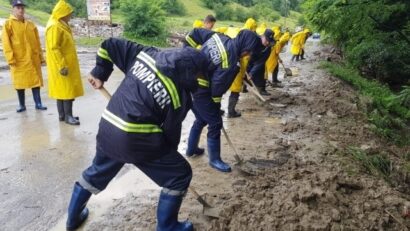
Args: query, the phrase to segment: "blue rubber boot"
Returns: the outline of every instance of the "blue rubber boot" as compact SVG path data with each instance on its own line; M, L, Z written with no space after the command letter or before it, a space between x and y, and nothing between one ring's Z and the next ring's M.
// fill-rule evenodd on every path
M87 218L89 213L88 208L87 210L86 205L88 201L91 196L91 193L76 182L74 186L74 187L71 199L68 209L68 216L66 224L66 230L70 231L75 230L81 226Z
M161 191L157 211L157 231L193 231L193 225L190 221L178 222L178 215L179 211L184 195L180 195L176 196L165 193Z
M25 90L23 89L18 89L17 91L19 103L19 107L16 110L17 113L20 113L26 111L25 102Z
M207 140L208 148L209 162L210 166L222 172L231 172L231 167L227 164L222 161L220 157L220 138L216 139L213 139L208 137Z
M198 145L200 139L201 131L202 133L202 128L198 128L198 127L194 125L191 129L190 131L186 153L187 156L190 157L194 155L200 155L204 154L204 150L203 148L199 148Z
M47 107L42 105L40 93L40 88L38 87L34 88L32 88L33 100L34 98L35 104L35 108L38 110L47 110Z

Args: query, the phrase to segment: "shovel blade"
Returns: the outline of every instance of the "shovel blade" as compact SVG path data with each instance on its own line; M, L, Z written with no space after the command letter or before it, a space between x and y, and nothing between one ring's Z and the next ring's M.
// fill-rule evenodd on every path
M218 208L211 207L205 206L203 208L203 214L206 216L215 218L219 218L221 217L220 214L221 210Z

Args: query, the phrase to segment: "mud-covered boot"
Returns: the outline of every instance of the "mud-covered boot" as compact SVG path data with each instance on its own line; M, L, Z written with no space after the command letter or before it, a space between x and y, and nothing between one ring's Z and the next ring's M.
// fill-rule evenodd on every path
M236 106L239 99L239 93L232 92L230 95L228 105L228 118L236 118L241 116L241 113L237 112L235 109Z
M193 231L193 225L190 221L178 222L178 215L182 201L184 196L183 192L179 193L182 195L173 195L166 193L162 189L160 196L157 211L157 226L156 231Z
M209 162L210 166L222 172L231 172L231 167L227 164L222 161L220 155L220 138L216 139L213 139L208 137L207 140L208 148Z
M42 105L42 103L40 93L40 88L38 87L34 88L32 88L33 99L35 103L35 108L38 110L47 110L47 107Z
M87 190L82 187L77 181L74 186L73 192L72 195L68 209L68 216L66 224L66 230L70 231L75 230L82 225L87 218L89 213L88 208L87 210L86 205L88 201L91 196L91 193Z
M63 102L65 118L65 122L68 124L73 125L80 125L80 121L73 117L72 112L73 100L64 100Z
M186 153L187 156L190 157L194 155L200 155L204 154L204 149L198 147L199 142L201 133L202 132L202 128L199 128L201 127L195 125L195 122L190 131L190 133L188 139L188 143Z
M20 112L26 111L25 102L25 90L23 89L18 89L17 91L19 103L19 105L16 110L17 113L22 113Z
M257 87L257 88L262 96L267 96L272 95L270 93L266 91L266 87Z

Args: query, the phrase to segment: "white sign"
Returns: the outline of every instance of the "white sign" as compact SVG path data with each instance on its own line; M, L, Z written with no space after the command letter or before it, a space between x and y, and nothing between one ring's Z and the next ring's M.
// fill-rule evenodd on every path
M88 20L101 21L110 21L111 19L110 6L110 0L87 0L87 6Z

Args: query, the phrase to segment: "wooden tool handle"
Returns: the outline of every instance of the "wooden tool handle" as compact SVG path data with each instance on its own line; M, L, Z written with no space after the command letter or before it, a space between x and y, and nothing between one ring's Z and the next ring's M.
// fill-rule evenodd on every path
M242 161L242 160L239 156L237 151L229 137L224 127L222 127L222 130L226 139L227 139L228 143L234 151L235 154L234 155L235 160L239 163L243 162Z
M112 96L111 95L106 89L106 88L102 86L100 89L99 87L99 89L102 94L103 95L109 100L110 100Z

